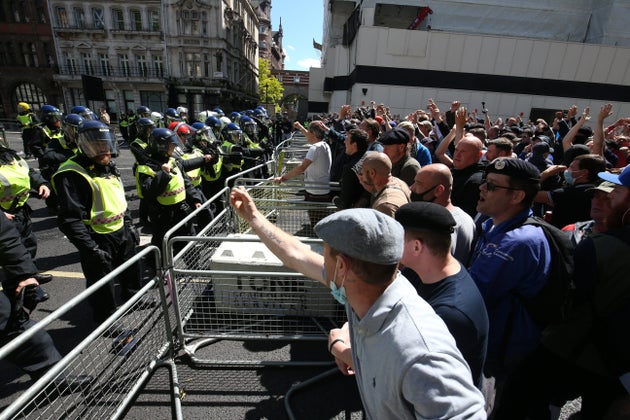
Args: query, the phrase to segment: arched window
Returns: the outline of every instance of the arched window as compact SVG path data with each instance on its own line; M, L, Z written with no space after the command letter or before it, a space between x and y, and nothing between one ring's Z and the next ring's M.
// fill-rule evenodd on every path
M15 90L12 95L13 99L12 103L13 103L15 107L15 111L17 111L17 103L22 101L27 103L31 105L32 109L39 110L41 106L47 103L47 99L43 91L34 84L32 83L23 83L16 86Z

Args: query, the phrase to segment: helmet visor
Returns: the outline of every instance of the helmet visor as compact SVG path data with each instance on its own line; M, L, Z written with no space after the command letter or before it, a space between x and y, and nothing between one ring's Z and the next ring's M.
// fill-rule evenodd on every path
M97 129L91 129L80 133L78 139L78 145L81 151L88 157L92 159L108 154L112 156L117 156L118 152L117 147L117 142L113 130L104 128Z

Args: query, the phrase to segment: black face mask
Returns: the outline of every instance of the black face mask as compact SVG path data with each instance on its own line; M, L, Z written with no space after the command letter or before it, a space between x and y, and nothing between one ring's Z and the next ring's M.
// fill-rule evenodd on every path
M428 200L424 199L424 195L434 190L438 185L436 185L424 191L425 192L417 193L411 192L411 193L410 197L412 202L419 202L423 201L428 202L432 202L436 199L435 195L432 199Z

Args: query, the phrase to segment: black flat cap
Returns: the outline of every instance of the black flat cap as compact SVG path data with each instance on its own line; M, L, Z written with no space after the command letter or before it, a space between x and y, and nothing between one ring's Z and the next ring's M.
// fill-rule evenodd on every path
M516 158L497 158L488 165L485 170L486 173L494 173L508 176L511 178L524 180L534 182L540 182L540 171L532 164L526 161Z
M407 132L403 129L394 129L387 131L379 137L378 141L384 145L405 144L409 142L409 136Z
M395 214L395 218L405 229L422 230L448 234L452 233L456 222L449 210L439 204L428 202L411 202L400 207Z

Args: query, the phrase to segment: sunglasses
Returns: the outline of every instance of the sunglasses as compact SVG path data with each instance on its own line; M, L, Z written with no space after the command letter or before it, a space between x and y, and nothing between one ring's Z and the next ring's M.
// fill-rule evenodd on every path
M496 189L517 190L521 190L518 188L509 187L497 185L491 182L486 179L482 179L481 185L485 185L485 186L488 191L495 191Z

